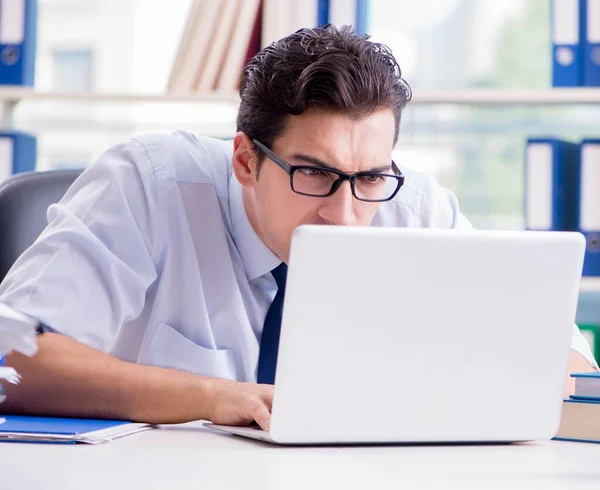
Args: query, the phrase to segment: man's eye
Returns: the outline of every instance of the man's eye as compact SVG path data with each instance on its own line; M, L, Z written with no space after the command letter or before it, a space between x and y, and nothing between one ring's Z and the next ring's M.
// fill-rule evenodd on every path
M303 168L299 170L303 175L311 177L317 177L322 176L326 173L321 170L316 168Z
M385 179L385 177L381 175L373 174L369 174L371 175L364 175L360 177L361 180L366 183L373 184L377 184L383 182Z

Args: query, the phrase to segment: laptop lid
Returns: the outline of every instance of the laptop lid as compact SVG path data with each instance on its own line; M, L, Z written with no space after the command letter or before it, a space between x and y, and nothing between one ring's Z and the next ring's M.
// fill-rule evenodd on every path
M585 245L579 233L475 231L360 227L302 226L293 234L272 411L271 438L279 443L428 442L465 441L513 441L552 438L558 427Z

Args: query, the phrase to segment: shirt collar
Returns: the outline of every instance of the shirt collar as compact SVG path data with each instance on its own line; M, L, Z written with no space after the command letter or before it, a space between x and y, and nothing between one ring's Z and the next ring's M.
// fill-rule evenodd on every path
M250 222L244 206L242 188L233 171L230 176L229 187L229 203L232 226L233 238L244 264L248 280L251 281L270 272L282 262L280 258L271 251L258 236L254 230Z

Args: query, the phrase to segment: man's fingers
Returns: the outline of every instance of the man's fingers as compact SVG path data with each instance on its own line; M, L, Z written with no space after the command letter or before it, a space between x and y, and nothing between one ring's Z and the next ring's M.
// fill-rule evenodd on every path
M266 406L270 413L272 411L273 395L273 391L265 393L262 396L262 400L263 402Z
M266 404L259 400L253 405L250 413L252 417L261 428L266 431L270 430L271 415L269 410Z

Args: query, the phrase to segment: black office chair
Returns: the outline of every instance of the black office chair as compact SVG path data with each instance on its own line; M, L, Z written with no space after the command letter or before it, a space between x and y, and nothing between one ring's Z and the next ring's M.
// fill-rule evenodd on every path
M15 261L35 240L47 225L46 211L50 205L59 201L70 186L81 173L83 169L67 169L36 172L27 172L14 175L0 183L0 283Z

